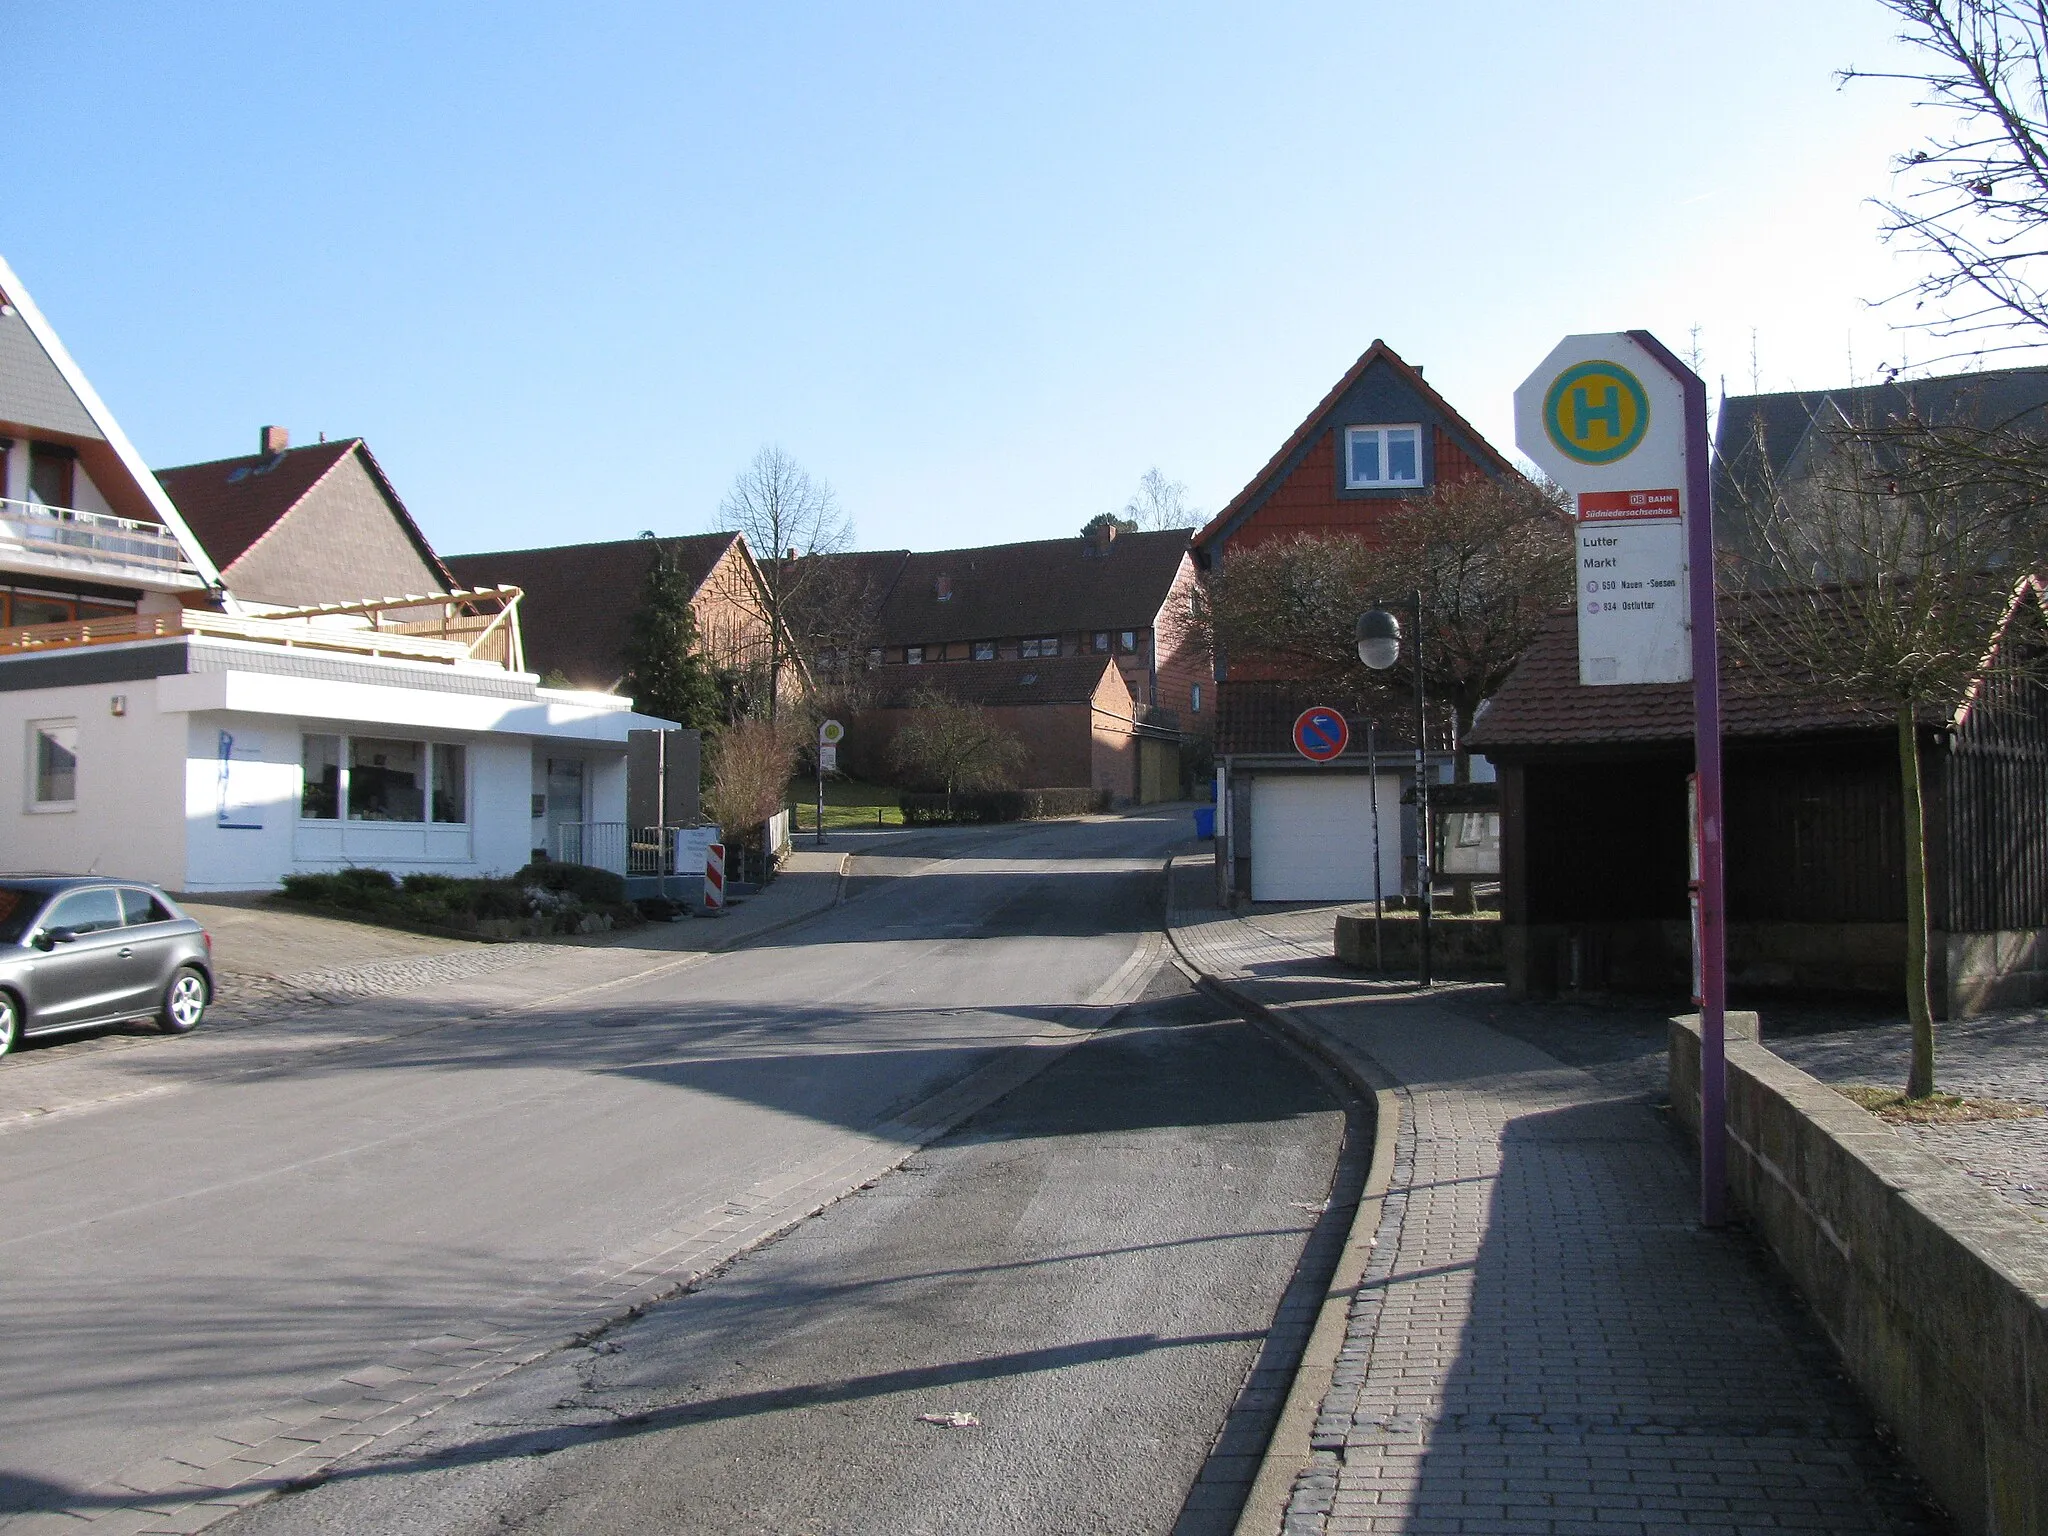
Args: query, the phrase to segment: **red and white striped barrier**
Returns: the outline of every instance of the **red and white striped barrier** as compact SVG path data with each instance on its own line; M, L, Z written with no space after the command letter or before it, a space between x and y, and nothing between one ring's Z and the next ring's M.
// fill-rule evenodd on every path
M703 907L707 913L721 913L725 908L725 851L722 843L713 842L707 846Z

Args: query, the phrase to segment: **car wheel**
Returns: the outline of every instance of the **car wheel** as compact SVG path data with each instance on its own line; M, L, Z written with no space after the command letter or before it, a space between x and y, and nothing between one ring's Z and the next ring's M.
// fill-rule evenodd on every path
M157 1017L160 1027L167 1033L182 1034L190 1031L199 1023L207 1005L207 984L201 972L188 966L179 968L167 985Z
M21 1007L10 994L0 990L0 1056L4 1056L16 1048L21 1037Z

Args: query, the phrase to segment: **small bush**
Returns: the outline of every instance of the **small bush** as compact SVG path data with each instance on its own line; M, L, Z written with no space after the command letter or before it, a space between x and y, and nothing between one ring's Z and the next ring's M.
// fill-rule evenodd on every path
M620 905L626 903L624 878L612 872L590 866L552 861L528 864L513 877L521 885L539 886L543 890L568 893L593 906Z

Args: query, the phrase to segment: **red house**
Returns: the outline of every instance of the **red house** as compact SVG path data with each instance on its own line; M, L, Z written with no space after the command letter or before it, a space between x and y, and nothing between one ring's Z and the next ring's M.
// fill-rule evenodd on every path
M1251 480L1194 538L1195 557L1202 571L1220 570L1234 551L1293 536L1341 534L1373 540L1390 512L1441 484L1519 474L1409 363L1376 339ZM1411 754L1406 775L1384 763L1375 793L1358 782L1367 765L1357 749L1321 766L1293 753L1283 726L1272 719L1274 687L1296 681L1286 667L1260 658L1231 658L1220 646L1214 659L1219 696L1217 771L1219 889L1227 900L1367 899L1373 892L1372 828L1360 808L1395 802L1412 773L1413 735L1409 720L1382 722L1381 751ZM1417 841L1410 814L1398 834L1405 869L1412 873Z

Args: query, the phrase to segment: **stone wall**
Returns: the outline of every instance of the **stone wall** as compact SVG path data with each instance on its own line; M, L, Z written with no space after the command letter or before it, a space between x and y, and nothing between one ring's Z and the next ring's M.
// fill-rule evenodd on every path
M1727 1045L1729 1190L1810 1303L1852 1375L1961 1529L1989 1536L2048 1536L2048 1229L1750 1039L1730 1038ZM1700 1038L1696 1019L1673 1020L1669 1040L1671 1100L1678 1119L1698 1135Z
M1496 916L1438 915L1431 923L1432 974L1454 976L1497 976L1503 971L1502 925ZM1374 970L1377 959L1373 921L1369 905L1363 912L1340 912L1335 919L1334 944L1336 958L1342 963L1368 971ZM1388 912L1383 921L1383 942L1387 973L1412 976L1416 968L1420 924L1418 915L1412 911Z

